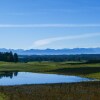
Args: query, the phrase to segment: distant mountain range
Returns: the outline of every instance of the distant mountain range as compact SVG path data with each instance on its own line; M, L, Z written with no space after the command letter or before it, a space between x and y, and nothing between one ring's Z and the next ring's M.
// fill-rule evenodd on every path
M74 54L100 54L100 48L81 48L67 49L46 49L42 50L38 49L31 49L27 50L19 49L16 50L12 49L8 49L2 48L1 47L0 52L6 52L13 51L11 52L16 53L20 55L62 55L67 54L65 55Z

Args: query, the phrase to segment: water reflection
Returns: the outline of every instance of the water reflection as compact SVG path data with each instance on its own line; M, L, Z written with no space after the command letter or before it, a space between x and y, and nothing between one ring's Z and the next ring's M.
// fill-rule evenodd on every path
M12 79L14 77L18 75L18 72L17 71L13 72L6 71L2 71L1 73L0 71L0 79L4 77L8 77Z
M13 72L3 71L4 72L0 72L0 85L3 86L19 85L30 84L43 84L58 83L70 83L77 82L90 81L94 79L92 79L84 78L76 76L59 75L55 74L47 74L37 73L23 72L16 72L18 71Z

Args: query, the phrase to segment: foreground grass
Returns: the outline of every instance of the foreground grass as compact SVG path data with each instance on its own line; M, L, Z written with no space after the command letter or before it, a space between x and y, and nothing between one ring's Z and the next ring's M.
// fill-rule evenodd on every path
M80 83L64 84L56 84L40 85L34 85L18 86L4 87L0 87L0 93L3 93L7 98L4 99L7 100L99 100L100 96L100 82L86 82L88 83L84 82L86 83Z
M37 85L33 85L15 86L0 86L0 100L99 100L100 96L100 81L96 82L87 82L79 83L61 84L53 84ZM54 73L68 75L76 75L85 77L94 78L100 79L100 63L96 64L88 64L77 62L78 63L74 62L38 62L20 63L14 63L0 62L0 74L1 74L5 73L5 71L13 71L30 72L48 73Z
M8 97L2 93L0 93L0 100L8 100Z
M47 73L54 73L68 75L76 75L85 77L94 78L100 79L100 63L94 64L88 64L77 62L78 63L74 62L37 62L21 63L14 63L0 62L0 73L2 73L4 71L19 71L32 72Z

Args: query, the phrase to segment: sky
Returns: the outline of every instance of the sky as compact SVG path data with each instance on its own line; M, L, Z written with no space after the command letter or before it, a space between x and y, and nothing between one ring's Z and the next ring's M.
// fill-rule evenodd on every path
M15 49L44 49L49 48L53 49L72 48L91 48L100 47L100 0L0 0L0 48Z

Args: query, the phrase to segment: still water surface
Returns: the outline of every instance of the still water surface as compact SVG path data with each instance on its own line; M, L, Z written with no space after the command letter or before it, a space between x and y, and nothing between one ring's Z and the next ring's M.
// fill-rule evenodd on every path
M93 79L84 78L76 76L63 75L51 74L44 74L38 73L24 72L5 72L2 74L0 74L0 86L8 86L17 85L32 84L41 84L56 83L66 83L81 82L86 81L90 81Z

